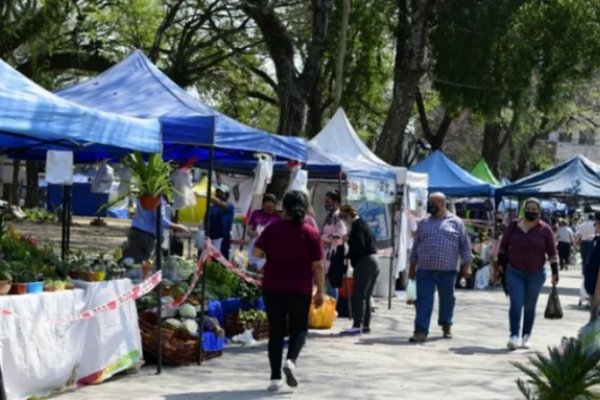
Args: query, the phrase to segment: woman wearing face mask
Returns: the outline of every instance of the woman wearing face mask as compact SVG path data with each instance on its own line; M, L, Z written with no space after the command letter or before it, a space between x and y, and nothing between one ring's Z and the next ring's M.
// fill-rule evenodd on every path
M353 327L342 332L342 334L353 335L364 333L370 333L371 305L371 298L379 271L378 262L376 255L377 251L372 233L366 221L359 217L357 211L350 205L343 205L340 210L340 216L347 224L351 226L348 238L348 244L349 248L348 257L353 268L353 284L352 307Z
M536 306L539 294L546 278L545 267L546 259L550 262L552 273L552 285L558 284L559 278L557 253L554 235L550 226L541 220L541 203L536 198L531 198L525 201L525 218L511 223L507 228L501 241L499 255L499 262L506 275L506 282L510 299L509 319L510 325L510 337L507 347L511 350L517 349L521 344L523 348L530 348L530 338L534 322ZM520 333L520 326L522 313L523 315L523 329ZM522 343L519 337L522 332Z
M327 276L326 285L327 294L337 299L338 295L338 289L342 283L343 276L346 272L344 263L345 253L344 237L347 233L347 227L341 219L339 213L341 198L339 191L335 190L325 194L325 209L328 214L323 227L321 237L323 245L324 255L323 265Z
M264 260L255 259L252 254L254 245L257 239L265 228L272 223L280 220L281 218L275 211L276 197L272 194L267 193L263 196L261 209L253 211L247 223L247 232L251 240L248 247L251 268L261 268L264 264Z

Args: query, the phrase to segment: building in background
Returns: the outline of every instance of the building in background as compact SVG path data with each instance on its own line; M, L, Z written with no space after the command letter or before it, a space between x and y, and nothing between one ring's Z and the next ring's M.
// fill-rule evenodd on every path
M549 135L548 141L555 143L555 159L557 163L567 160L578 155L582 155L594 162L600 164L600 132L586 125L577 129L573 129L566 132L554 132Z

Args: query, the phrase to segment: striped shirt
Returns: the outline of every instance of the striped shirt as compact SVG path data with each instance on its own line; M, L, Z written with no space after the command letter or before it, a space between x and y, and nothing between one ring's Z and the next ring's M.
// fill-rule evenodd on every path
M424 219L419 223L410 258L411 263L415 263L419 269L442 271L457 271L459 267L459 262L470 264L472 260L471 244L467 232L463 223L460 218L448 212L441 218L428 217Z

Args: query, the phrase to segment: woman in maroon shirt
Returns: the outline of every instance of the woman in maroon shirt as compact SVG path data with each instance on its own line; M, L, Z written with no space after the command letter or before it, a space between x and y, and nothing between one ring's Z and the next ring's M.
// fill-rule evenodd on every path
M308 330L309 311L314 283L317 287L314 306L319 307L323 304L324 276L322 264L322 249L319 231L304 222L308 206L307 196L298 191L291 191L283 198L284 219L270 224L259 237L254 248L254 256L261 258L266 256L266 261L262 283L263 293L270 330L269 335L268 352L271 369L271 384L268 389L275 392L282 387L282 360L285 331L289 323L289 343L287 356L283 368L287 384L292 387L298 386L298 382L295 375L296 361L304 344Z
M556 243L551 227L540 219L541 215L541 205L538 199L531 198L525 201L525 218L512 223L507 227L502 239L499 250L498 261L505 274L510 300L509 318L510 326L510 337L507 347L511 350L515 350L520 346L519 335L521 317L523 313L522 348L530 348L529 341L535 318L535 311L539 294L546 278L545 270L546 256L551 265L552 275L552 285L559 282Z

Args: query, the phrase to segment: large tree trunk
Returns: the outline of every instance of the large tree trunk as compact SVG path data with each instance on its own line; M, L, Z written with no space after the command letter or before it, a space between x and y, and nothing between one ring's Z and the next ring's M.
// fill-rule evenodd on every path
M501 152L503 147L501 135L502 131L502 127L499 123L491 122L487 122L484 127L482 146L481 154L496 177L499 177L499 164Z
M19 180L20 164L20 160L15 159L13 162L12 180L10 188L10 198L9 200L11 205L19 206L19 186L20 188Z
M347 38L351 4L350 0L343 0L342 11L342 17L338 52L336 61L335 80L334 100L333 113L340 107L342 95L343 83L343 74L347 45Z
M419 82L425 71L424 62L429 28L437 0L410 0L410 8L407 0L398 0L399 12L395 61L393 99L376 148L378 155L388 162L395 164L402 160L402 146L407 125L411 116Z
M39 175L39 171L40 165L38 161L30 160L26 160L26 173L27 187L25 199L25 206L30 208L39 206L39 187L38 183Z
M307 101L310 91L314 89L319 78L328 35L328 27L333 5L333 0L311 0L311 7L312 16L311 39L304 52L303 67L301 72L296 69L296 51L290 33L275 11L273 3L266 0L244 0L241 4L242 9L256 24L260 30L275 68L277 79L277 91L280 109L278 128L278 133L285 135L302 136L305 130L307 106Z

